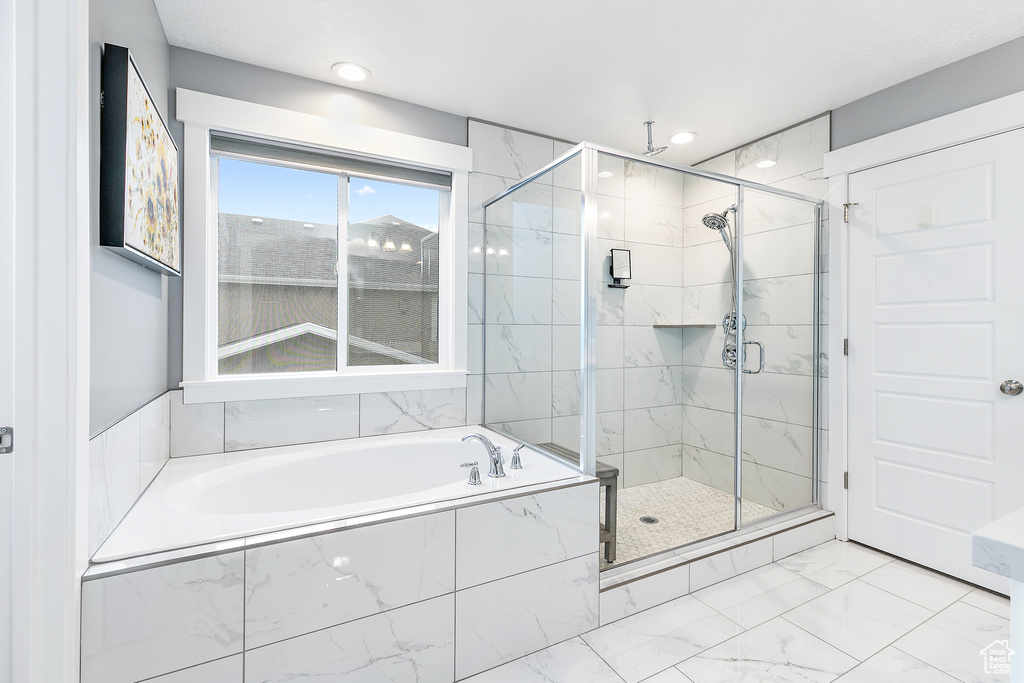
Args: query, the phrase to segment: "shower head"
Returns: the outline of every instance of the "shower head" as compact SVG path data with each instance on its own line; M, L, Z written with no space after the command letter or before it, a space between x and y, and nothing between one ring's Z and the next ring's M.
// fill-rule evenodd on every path
M647 121L643 124L647 127L647 136L648 140L647 145L647 150L643 152L644 156L655 156L663 152L668 149L668 146L664 146L657 148L653 147L652 132L652 127L654 123L653 121Z
M711 229L721 231L728 227L728 224L724 214L710 213L703 217L702 221L705 226Z
M703 224L707 227L714 230L722 231L729 227L727 217L728 213L737 211L736 205L732 205L720 213L710 213L705 215L702 219Z

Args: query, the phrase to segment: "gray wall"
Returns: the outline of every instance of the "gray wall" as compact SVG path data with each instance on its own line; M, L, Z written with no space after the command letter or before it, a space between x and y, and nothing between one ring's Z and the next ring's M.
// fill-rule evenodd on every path
M170 47L170 88L179 87L325 117L333 118L465 146L467 142L467 118L378 95L176 47ZM182 377L182 306L180 281L170 282L170 301L168 373L172 387L177 385ZM172 120L171 129L177 144L182 148L182 124ZM170 112L173 120L175 114L172 94ZM188 264L183 262L183 269L187 272Z
M1024 37L1012 41L921 75L832 110L832 149L836 149L1024 90Z
M155 8L151 0L93 0L90 4L90 155L92 247L91 252L91 336L90 433L94 434L168 389L168 316L169 304L168 279L99 246L100 83L102 45L107 42L129 47L161 113L167 115L169 64L169 49Z

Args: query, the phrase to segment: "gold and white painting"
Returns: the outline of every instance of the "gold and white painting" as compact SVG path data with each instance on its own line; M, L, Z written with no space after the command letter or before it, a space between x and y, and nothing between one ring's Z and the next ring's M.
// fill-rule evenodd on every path
M141 79L134 68L128 67L128 73L124 244L141 252L176 271L180 270L177 151Z

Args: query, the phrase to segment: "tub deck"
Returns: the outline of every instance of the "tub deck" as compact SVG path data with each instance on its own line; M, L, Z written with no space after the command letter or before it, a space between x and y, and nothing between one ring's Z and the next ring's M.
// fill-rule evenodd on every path
M481 427L469 426L420 432L171 459L91 560L95 564L121 562L157 554L203 554L398 518L423 514L592 480L566 464L530 448L522 450L523 470L509 470L510 453L518 442ZM485 449L478 442L461 443L461 437L473 432L486 434L506 455L506 478L488 479ZM460 466L467 461L480 462L482 485L468 485L468 470Z

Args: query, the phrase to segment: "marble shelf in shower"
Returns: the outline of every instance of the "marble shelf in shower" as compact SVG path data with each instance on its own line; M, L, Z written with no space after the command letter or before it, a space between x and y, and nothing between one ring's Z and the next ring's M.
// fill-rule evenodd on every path
M691 323L687 324L654 324L653 329L674 329L697 328L714 328L719 325L712 323Z

